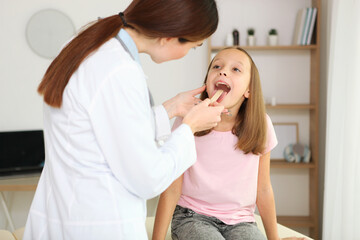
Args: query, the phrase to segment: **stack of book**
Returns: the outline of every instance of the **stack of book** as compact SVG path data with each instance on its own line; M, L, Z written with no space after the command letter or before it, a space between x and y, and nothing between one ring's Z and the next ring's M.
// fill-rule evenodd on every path
M317 12L317 8L304 8L299 10L296 21L294 36L293 43L295 45L310 45L314 32L314 28L316 20Z

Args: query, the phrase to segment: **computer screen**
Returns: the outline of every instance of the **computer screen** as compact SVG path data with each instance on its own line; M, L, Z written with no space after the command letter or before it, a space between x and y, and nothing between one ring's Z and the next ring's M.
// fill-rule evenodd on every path
M14 175L38 172L41 172L44 162L45 158L43 130L29 130L27 131L18 131L0 132L0 176Z

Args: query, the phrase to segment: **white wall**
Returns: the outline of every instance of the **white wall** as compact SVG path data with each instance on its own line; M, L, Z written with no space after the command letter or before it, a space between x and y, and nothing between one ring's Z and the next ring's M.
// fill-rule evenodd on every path
M63 12L72 19L77 29L88 22L94 20L99 16L105 16L116 13L126 7L130 0L123 1L109 0L102 1L100 6L98 1L87 1L83 0L73 1L69 0L57 1L52 0L12 1L1 0L0 13L0 28L1 34L0 43L0 50L1 54L0 61L0 130L12 130L42 128L42 103L41 99L35 91L45 71L51 61L38 56L31 50L27 44L25 36L25 30L27 22L33 14L42 9L51 8L57 9Z

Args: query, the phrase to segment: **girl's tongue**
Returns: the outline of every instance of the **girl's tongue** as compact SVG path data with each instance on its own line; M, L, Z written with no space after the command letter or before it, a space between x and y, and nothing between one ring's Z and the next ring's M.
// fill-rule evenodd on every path
M220 103L225 97L227 94L226 90L225 92L224 90L223 92L217 100L216 102ZM211 96L212 98L219 89L215 89L212 94Z
M222 82L217 82L215 85L214 90L212 94L212 96L219 90L223 90L223 92L219 98L218 97L217 101L219 104L226 96L231 89L229 88L231 87L226 84Z

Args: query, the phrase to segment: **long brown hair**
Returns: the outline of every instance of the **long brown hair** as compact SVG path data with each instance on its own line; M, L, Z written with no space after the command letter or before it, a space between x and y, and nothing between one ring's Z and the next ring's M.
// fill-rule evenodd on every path
M110 39L116 36L121 28L125 27L129 27L150 38L173 37L179 38L179 42L194 42L202 40L210 36L216 30L218 23L218 14L215 0L134 0L123 13L126 24L125 26L120 16L116 15L101 19L91 24L77 35L72 41L67 44L49 66L38 88L39 94L44 95L44 101L49 105L55 107L61 108L63 92L69 80L73 74L78 68L84 59Z
M259 73L257 68L251 56L243 49L239 47L229 47L222 50L232 49L236 49L246 54L250 60L251 70L249 88L250 93L249 98L245 98L236 116L235 124L232 129L232 133L238 137L238 141L236 147L242 150L246 154L250 152L254 154L262 154L265 149L266 138L267 132L267 128L264 102L262 92ZM203 136L211 132L211 130L207 130L195 133L196 136ZM205 89L199 98L203 100L209 97ZM209 71L215 58L210 63L204 83L206 83Z

